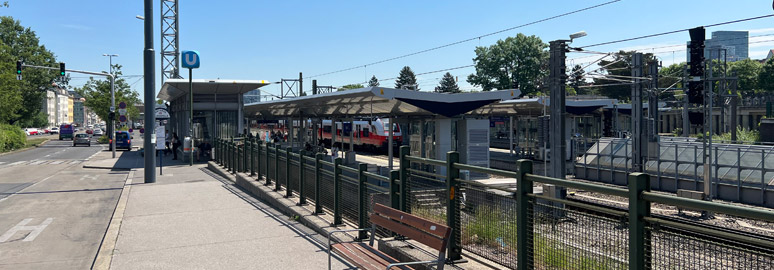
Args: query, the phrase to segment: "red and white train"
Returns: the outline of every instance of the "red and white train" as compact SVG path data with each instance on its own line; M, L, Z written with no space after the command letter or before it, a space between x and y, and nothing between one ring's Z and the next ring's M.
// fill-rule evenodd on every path
M388 124L385 119L375 118L372 120L358 120L351 122L335 122L336 144L341 146L348 147L350 142L350 132L354 132L352 135L352 142L357 148L373 150L386 150L389 142L389 133ZM255 123L251 126L257 130L257 135L261 140L265 140L268 135L271 139L286 140L288 131L286 125L286 121L281 120L274 122ZM316 131L318 140L321 140L326 146L330 147L333 137L332 120L322 120L322 127L318 127ZM397 123L393 123L393 146L401 145L402 141L402 133L400 127ZM310 139L313 131L311 120L306 120L306 135ZM295 129L299 126L299 122L294 120L293 124Z

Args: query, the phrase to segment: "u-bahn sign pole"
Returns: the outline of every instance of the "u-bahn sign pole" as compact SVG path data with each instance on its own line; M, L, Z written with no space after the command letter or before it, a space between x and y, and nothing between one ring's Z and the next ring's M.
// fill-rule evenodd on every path
M190 149L190 153L189 166L193 166L194 133L193 135L193 100L192 77L192 69L199 68L200 64L198 51L182 51L182 66L189 69L189 103L190 107L189 130L190 142L191 144Z

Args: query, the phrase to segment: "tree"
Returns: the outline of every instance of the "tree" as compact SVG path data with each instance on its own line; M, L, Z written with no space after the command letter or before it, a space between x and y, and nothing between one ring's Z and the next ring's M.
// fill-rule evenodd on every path
M439 84L439 86L435 87L435 92L446 93L459 93L461 92L458 86L454 77L448 72L446 73L445 73Z
M418 91L419 89L417 85L417 82L416 77L414 73L409 66L404 66L400 71L398 79L397 79L395 84L395 88L400 89L404 87L404 86L410 89L416 90ZM415 85L417 87L414 89Z
M347 84L349 85L345 85L337 89L337 91L342 91L354 89L364 88L365 87L361 84Z
M769 92L774 92L774 60L770 59L764 63L761 70L759 74L758 81L759 87L762 91Z
M618 53L613 55L614 59L610 60L603 60L599 62L599 66L604 67L600 72L605 75L614 75L606 77L594 79L594 84L599 86L598 91L603 96L624 101L630 100L632 85L625 82L632 80L626 77L631 77L632 61L632 55L636 52L632 51L621 51ZM654 60L654 56L649 53L643 55L643 67L644 75L648 77L646 64Z
M89 107L100 119L108 120L109 109L111 105L111 88L109 79L96 80L92 77L83 87L75 89L76 93L85 98L84 106ZM127 118L134 119L139 115L139 110L133 105L139 103L139 96L137 92L132 91L128 83L121 76L121 65L115 64L113 69L117 77L114 83L115 93L115 103L125 102L127 105Z
M586 85L585 78L585 72L581 65L575 65L572 69L568 75L568 79L567 83L574 89L575 94L580 95L584 95L588 93L587 88L579 88L582 86ZM570 89L568 89L567 93L571 93Z
M734 72L738 78L737 89L739 93L753 93L760 89L759 80L759 75L763 68L763 64L755 60L747 59L742 60L729 63L729 71L728 76L733 76Z
M370 87L377 87L379 86L379 82L377 78L375 76L371 76L373 77L369 80L368 85Z
M25 64L54 67L58 66L54 54L38 43L39 39L31 28L24 28L19 21L7 16L1 16L0 21L0 122L21 125L21 121L31 124L41 110L41 103L45 95L44 89L48 88L57 76L57 73L39 69L27 68L23 69L23 80L17 82L15 74L15 65L17 60L22 60Z
M529 36L519 33L516 37L509 37L504 40L498 40L495 44L488 47L475 47L476 58L474 58L476 73L468 76L467 81L474 85L482 87L485 92L495 89L520 89L523 95L538 93L544 86L545 79L548 74L547 62L549 55L546 49L548 45L535 35Z

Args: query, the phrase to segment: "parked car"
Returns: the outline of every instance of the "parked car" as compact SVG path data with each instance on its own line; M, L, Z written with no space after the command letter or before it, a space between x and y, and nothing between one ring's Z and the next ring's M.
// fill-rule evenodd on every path
M131 151L131 140L132 138L128 131L116 131L115 134L114 138L116 139L116 149L126 149L127 151ZM112 150L112 139L108 141L110 142L109 150Z
M44 134L50 134L50 130L49 128L45 128L40 131Z
M93 131L93 136L100 136L104 135L104 131L102 129L98 128Z
M93 130L92 129L88 129L84 132L86 132L86 134L93 134Z
M33 135L39 135L40 133L38 129L34 128L26 128L25 131L26 135L30 136Z
M76 134L73 139L73 147L77 146L79 144L84 144L88 146L90 146L90 143L91 139L89 135L84 133L78 133L80 134Z
M69 124L61 124L59 128L59 140L68 139L73 139L73 138L75 131L73 125Z
M55 127L54 127L50 129L49 132L51 134L59 134L59 128Z

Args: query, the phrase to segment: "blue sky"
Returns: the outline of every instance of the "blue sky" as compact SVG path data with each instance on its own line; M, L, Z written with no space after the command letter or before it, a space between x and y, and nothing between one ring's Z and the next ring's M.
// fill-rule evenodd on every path
M523 1L213 1L180 1L180 50L199 50L202 60L201 68L194 71L194 78L244 79L278 81L282 78L297 78L300 71L305 77L365 64L470 38L608 1L605 0L583 1L557 0ZM700 1L624 0L606 6L414 56L316 78L319 84L336 86L362 82L375 75L379 78L395 78L401 67L408 65L417 73L473 64L475 46L488 46L501 39L521 33L538 36L545 42L557 39L566 39L569 34L582 30L589 34L571 45L578 46L768 14L773 13L771 1ZM42 42L72 69L103 71L108 69L108 60L102 53L120 54L113 62L121 64L125 75L142 75L143 22L134 17L143 14L143 1L95 1L9 0L10 8L0 8L0 15L9 15L36 31ZM665 65L685 60L684 47L651 48L685 43L689 38L688 32L591 48L595 51L608 52L623 49L637 49L647 52L657 52ZM774 17L754 21L709 28L706 35L719 30L751 30L750 51L751 58L764 58L768 50L774 47L774 36L754 37L774 33ZM444 73L419 75L420 88L430 91ZM154 2L154 44L159 52L159 0ZM452 70L463 89L474 89L464 81L474 68ZM587 54L568 53L568 64L588 62L597 59ZM129 77L128 81L136 91L142 91L142 77ZM72 73L74 86L82 85L88 77ZM279 85L270 85L263 89L275 94L279 93ZM310 78L303 83L307 92L311 86ZM157 53L155 69L160 70L160 58ZM394 86L394 81L382 81L383 86Z

